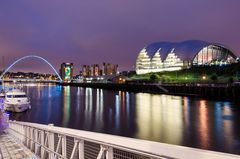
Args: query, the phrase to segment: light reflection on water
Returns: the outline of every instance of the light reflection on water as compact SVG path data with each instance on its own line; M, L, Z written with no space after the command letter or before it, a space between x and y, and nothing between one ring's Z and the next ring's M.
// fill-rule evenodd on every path
M181 145L200 148L239 154L240 144L240 114L239 103L220 101L206 100L194 98L144 93L135 93L88 88L64 87L51 85L35 84L36 85L24 86L25 90L31 98L32 109L26 112L17 114L11 113L9 118L11 119L35 122L47 124L48 123L54 123L55 125L84 130L106 133L143 139L172 144Z
M63 124L61 124L65 127L67 127L69 122L70 112L71 101L70 86L66 86L65 88L64 86L63 97L64 101L64 105L63 110L64 108L63 113L64 111L63 120ZM49 105L50 106L49 109L51 109L51 106ZM50 99L49 100L50 102Z
M182 136L183 124L183 120L178 120L182 118L183 113L179 106L182 105L181 97L176 97L164 95L155 95L143 93L136 93L136 107L137 121L138 131L136 135L137 138L141 138L153 140L161 140L161 141L173 144L181 144Z

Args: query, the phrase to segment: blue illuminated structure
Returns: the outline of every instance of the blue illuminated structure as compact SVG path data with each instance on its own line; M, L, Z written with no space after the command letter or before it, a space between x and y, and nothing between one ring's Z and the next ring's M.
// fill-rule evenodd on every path
M26 59L32 58L36 58L41 60L48 64L53 70L58 77L61 82L62 80L62 79L52 64L42 57L35 55L30 55L22 57L15 61L1 74L0 79L1 81L3 77L13 66L21 61L25 60Z

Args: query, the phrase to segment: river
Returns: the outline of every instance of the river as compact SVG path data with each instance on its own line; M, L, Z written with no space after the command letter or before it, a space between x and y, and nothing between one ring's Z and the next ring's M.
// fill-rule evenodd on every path
M10 119L15 120L45 124L52 123L58 126L117 135L165 143L217 151L225 152L229 153L240 154L240 103L231 101L211 100L181 96L175 96L160 94L140 93L136 93L98 89L63 86L59 86L52 84L42 84L24 84L23 88L27 93L31 100L32 109L22 113L10 113Z

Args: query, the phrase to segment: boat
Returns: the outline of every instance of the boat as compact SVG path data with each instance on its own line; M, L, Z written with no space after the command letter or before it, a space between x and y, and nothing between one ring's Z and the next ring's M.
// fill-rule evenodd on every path
M4 106L6 111L18 112L22 112L26 110L31 109L30 100L27 96L25 92L19 89L13 89L5 93L5 95Z

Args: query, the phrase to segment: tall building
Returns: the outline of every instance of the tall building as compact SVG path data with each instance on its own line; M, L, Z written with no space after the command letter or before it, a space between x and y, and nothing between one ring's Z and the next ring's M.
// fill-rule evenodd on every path
M62 63L61 65L60 74L63 81L70 81L72 79L73 75L73 63Z
M105 70L107 75L117 74L115 73L117 73L118 65L114 65L109 63L108 64L104 66L106 67Z
M112 75L117 74L118 65L116 65L108 63L104 63L100 64L95 64L88 66L90 65L86 66L88 65L83 65L82 68L81 72L82 76L87 77L91 76L95 76Z
M236 57L233 52L229 49L220 44L212 43L196 40L188 40L190 41L185 41L177 43L167 42L160 42L151 44L143 48L138 55L136 62L136 74L143 74L153 72L172 71L179 70L193 66L206 65L217 65L228 64L236 62Z
M99 66L100 65L96 64L94 66L94 76L99 76L100 75L100 71Z

